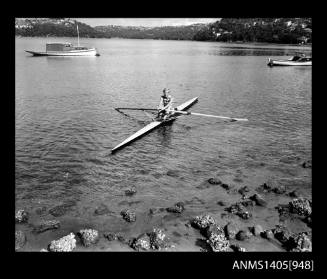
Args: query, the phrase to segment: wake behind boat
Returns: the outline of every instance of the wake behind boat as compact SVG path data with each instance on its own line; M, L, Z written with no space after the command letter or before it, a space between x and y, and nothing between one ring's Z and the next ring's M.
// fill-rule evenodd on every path
M223 116L211 115L199 113L196 113L185 111L193 105L198 101L198 97L195 97L182 104L171 110L169 115L167 118L155 119L149 124L132 135L126 139L121 143L112 149L112 153L120 149L151 131L165 124L170 123L175 120L179 117L183 115L189 115L202 116L218 118L227 120L236 121L247 121L247 119L238 118L234 118ZM123 110L139 110L144 112L149 111L155 112L158 109L144 108L114 108L118 111Z
M268 58L268 63L267 65L271 67L274 66L312 66L312 57L307 57L304 55L296 55L286 60L273 60L270 58Z

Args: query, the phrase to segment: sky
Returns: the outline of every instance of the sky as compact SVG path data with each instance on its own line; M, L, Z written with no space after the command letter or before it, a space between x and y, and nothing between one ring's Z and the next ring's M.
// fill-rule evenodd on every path
M210 23L214 22L218 20L218 18L73 18L79 21L85 23L93 27L103 25L110 25L133 26L154 27L161 26L188 25L198 23Z

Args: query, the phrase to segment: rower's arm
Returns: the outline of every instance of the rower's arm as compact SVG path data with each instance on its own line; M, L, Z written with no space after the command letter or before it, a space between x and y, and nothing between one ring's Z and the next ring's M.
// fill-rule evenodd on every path
M157 108L159 109L157 110L162 110L164 108L163 104L163 100L161 97L160 102Z

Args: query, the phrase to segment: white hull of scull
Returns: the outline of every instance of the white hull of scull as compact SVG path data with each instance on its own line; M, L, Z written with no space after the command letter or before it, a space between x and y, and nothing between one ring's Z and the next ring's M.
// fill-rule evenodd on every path
M154 121L150 123L143 128L132 135L126 139L121 143L112 149L112 153L125 146L144 135L156 128L168 122L174 121L177 118L173 118L166 121ZM198 101L198 97L196 97L192 99L178 106L177 105L177 110L185 110Z

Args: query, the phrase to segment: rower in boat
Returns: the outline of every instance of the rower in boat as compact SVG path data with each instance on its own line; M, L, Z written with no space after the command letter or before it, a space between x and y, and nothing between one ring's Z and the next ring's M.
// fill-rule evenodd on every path
M170 90L168 88L164 88L163 90L163 94L161 97L160 102L158 108L157 120L164 120L164 122L167 118L167 117L171 116L173 112L172 103L173 103L173 99L171 95L168 95L169 92L170 94Z

